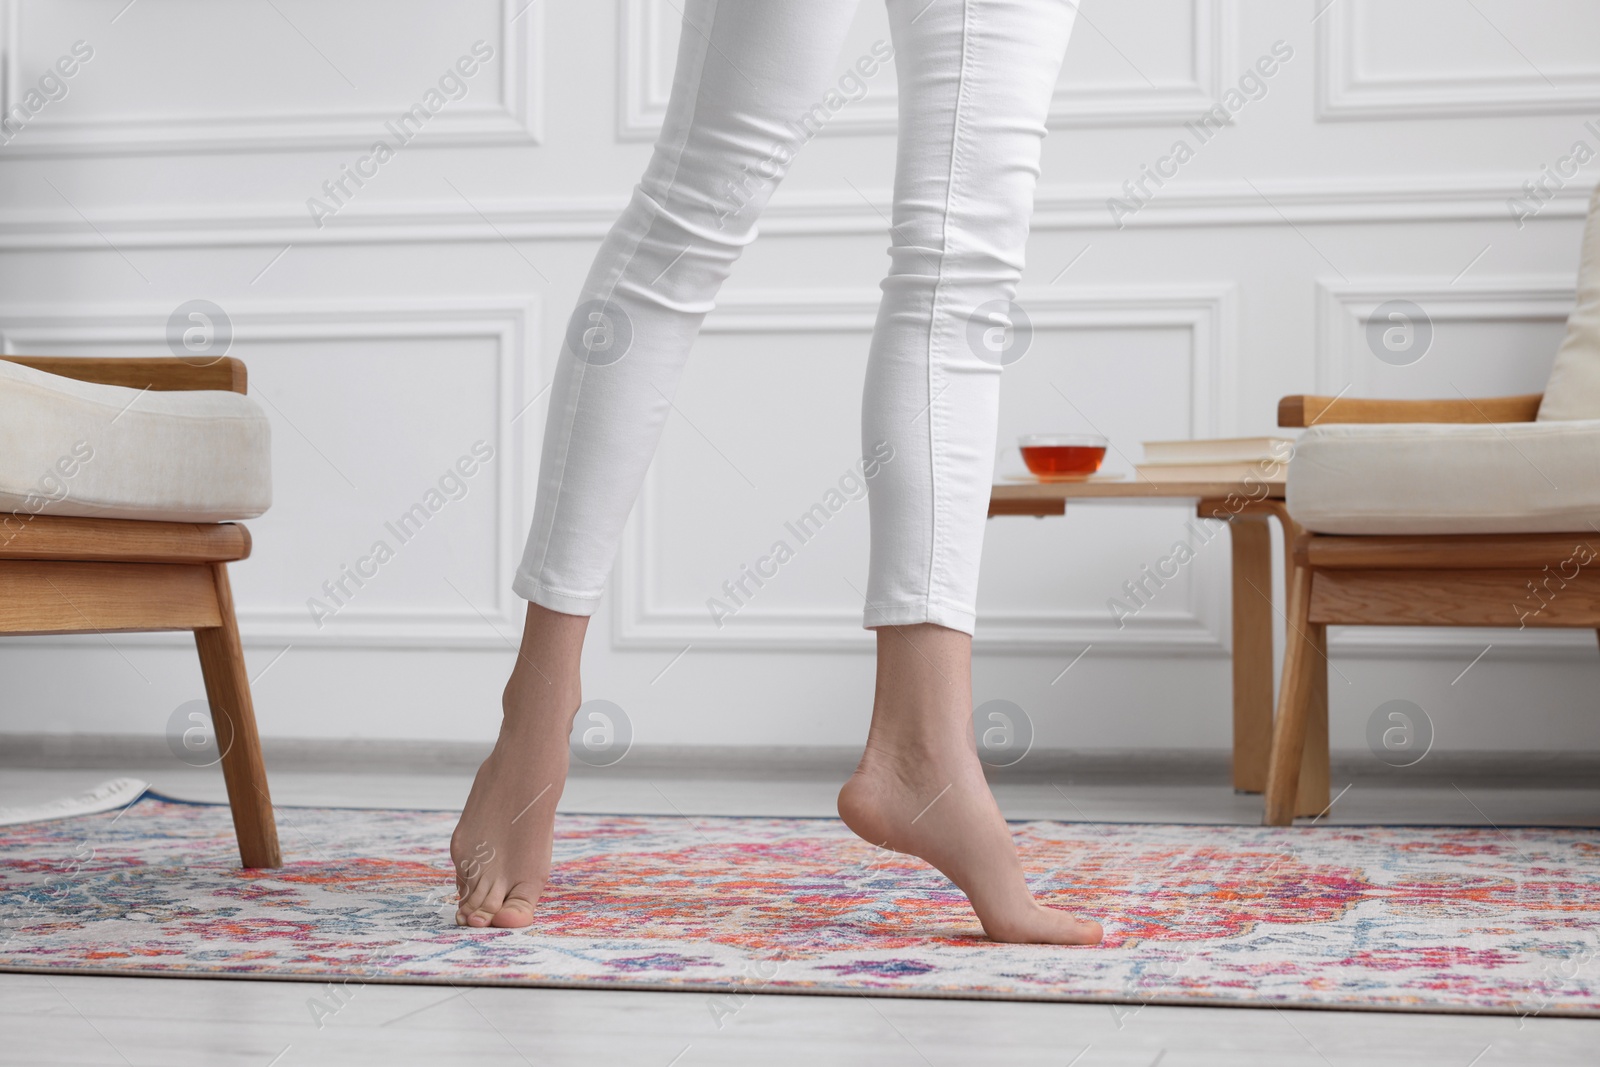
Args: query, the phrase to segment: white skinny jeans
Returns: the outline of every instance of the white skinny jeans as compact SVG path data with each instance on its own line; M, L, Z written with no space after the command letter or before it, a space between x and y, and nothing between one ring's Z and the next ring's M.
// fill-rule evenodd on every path
M868 461L871 547L864 627L932 623L972 633L981 551L993 470L1002 359L992 347L1022 270L1047 112L1077 8L1067 0L887 0L899 95L898 145L889 267L868 356L862 418L862 454ZM654 454L682 368L701 324L794 154L827 119L829 94L838 92L840 49L859 0L687 0L673 87L661 134L632 200L600 246L568 329L552 386L532 527L512 589L520 596L562 613L589 615L597 609L623 526Z

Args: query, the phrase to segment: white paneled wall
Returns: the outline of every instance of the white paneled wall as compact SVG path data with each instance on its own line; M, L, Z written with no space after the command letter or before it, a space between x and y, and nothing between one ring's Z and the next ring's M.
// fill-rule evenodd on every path
M257 551L233 573L264 732L283 737L477 739L491 737L523 605L507 589L530 514L545 400L564 322L594 249L645 163L670 91L681 5L661 0L214 0L5 0L0 178L0 341L10 353L163 354L172 311L196 298L220 305L274 427L275 507L251 525ZM1005 373L998 478L1018 470L1017 433L1098 428L1113 439L1112 469L1127 469L1144 439L1272 431L1277 397L1300 390L1417 397L1539 390L1571 304L1582 211L1600 166L1600 6L1580 0L1086 0L1054 102L1021 302L1037 328L1032 350ZM896 96L892 63L867 80L804 151L705 327L591 632L584 693L625 707L641 744L838 745L860 740L871 695L871 636L859 627L868 528L865 502L850 499L734 616L717 623L707 605L856 463L861 378L885 255ZM1228 740L1226 536L1195 535L1184 506L1097 506L1053 520L998 518L988 526L975 697L1019 702L1050 747L1225 746ZM1600 744L1593 634L1360 630L1335 633L1334 745L1360 748L1367 715L1386 699L1407 698L1429 710L1441 749L1566 748ZM171 634L12 641L0 646L0 732L161 732L172 709L202 692L191 649ZM1363 319L1391 299L1417 303L1434 331L1427 356L1401 368L1374 357ZM1106 601L1185 536L1204 548L1147 609L1118 627ZM889 34L881 4L867 0L839 63L841 74ZM358 588L342 576L383 542L393 553ZM397 518L425 500L438 504L422 527L397 536ZM449 473L467 455L492 456L461 479Z

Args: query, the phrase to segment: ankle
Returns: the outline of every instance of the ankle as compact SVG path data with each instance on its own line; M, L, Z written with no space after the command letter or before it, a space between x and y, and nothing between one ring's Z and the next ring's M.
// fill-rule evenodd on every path
M545 679L536 676L529 679L524 672L515 672L502 693L502 727L514 726L532 722L543 723L564 721L569 728L581 702L581 690L575 667L569 677Z
M973 747L961 739L943 739L922 735L904 738L869 738L858 766L858 772L870 778L894 782L898 787L920 790L936 779L940 783L982 781L982 768L973 757Z
M900 694L891 700L880 699L874 705L867 746L909 754L945 756L972 748L972 716L970 700L954 699L948 694L941 693L932 698L919 701Z

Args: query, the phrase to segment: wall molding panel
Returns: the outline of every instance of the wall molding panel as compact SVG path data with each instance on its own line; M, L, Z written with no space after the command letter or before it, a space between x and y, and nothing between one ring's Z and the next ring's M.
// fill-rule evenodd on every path
M1556 80L1541 73L1525 55L1509 58L1515 71L1456 78L1419 74L1411 77L1380 79L1361 74L1363 6L1372 0L1325 0L1316 22L1318 63L1316 107L1318 120L1417 119L1591 113L1600 110L1600 61L1580 77ZM1464 14L1489 18L1473 5ZM1415 47L1426 50L1426 43L1418 41ZM1516 48L1508 42L1508 55Z
M1404 299L1420 305L1433 322L1527 322L1564 323L1575 303L1575 279L1571 276L1530 276L1465 282L1433 277L1379 278L1344 281L1321 280L1316 284L1317 308L1315 374L1317 391L1330 395L1344 390L1355 396L1371 395L1372 377L1363 372L1372 368L1372 361L1358 362L1350 358L1364 318L1386 301Z
M1236 74L1236 0L1190 0L1189 24L1192 39L1188 61L1194 73L1188 78L1153 81L1143 75L1124 81L1084 85L1060 84L1053 95L1046 124L1051 128L1179 125L1216 107L1226 78ZM680 19L680 9L669 0L619 0L617 139L648 142L659 134L669 99L675 53L665 43L671 25ZM877 87L859 102L850 104L829 121L827 129L856 134L893 134L897 124L898 94L892 81ZM1099 31L1085 21L1074 28L1074 35ZM840 72L850 63L850 56L840 56Z
M653 467L624 536L613 578L613 642L618 648L679 649L692 642L696 647L777 651L846 651L870 648L873 636L861 627L860 606L852 601L824 611L743 610L721 630L713 625L703 608L662 605L653 598L660 540L655 531L665 491ZM1172 285L1070 290L1037 286L1020 288L1016 300L1027 309L1037 335L1059 329L1184 329L1190 334L1190 413L1197 434L1215 434L1232 425L1237 369L1235 365L1236 295L1232 287ZM985 608L974 639L977 648L1018 652L1059 652L1062 647L1092 643L1110 650L1195 654L1221 652L1228 643L1222 570L1209 566L1192 574L1185 601L1178 607L1142 613L1124 630L1114 628L1103 607L1047 612ZM751 292L726 294L704 324L705 334L760 334L853 331L868 336L876 317L879 293Z
M373 608L355 598L319 631L302 608L265 609L242 602L239 613L242 640L249 646L292 644L328 647L432 647L499 648L520 633L522 605L508 587L532 506L521 498L530 435L522 413L536 415L527 399L554 370L531 358L539 335L540 309L537 303L497 300L389 302L228 302L235 335L231 353L248 361L251 343L412 339L493 341L496 354L495 412L494 543L482 547L493 563L494 602L404 612ZM0 304L0 350L12 354L116 344L165 351L165 325L171 306L132 304L92 307ZM187 644L188 635L126 634L117 636L118 644ZM304 435L267 397L263 405L280 436ZM27 638L38 644L72 643L70 638Z
M200 156L250 152L299 152L315 148L366 151L379 139L394 141L384 125L418 101L438 73L430 70L416 85L414 95L384 107L191 116L152 117L135 121L124 118L58 118L51 107L43 110L3 146L6 155L20 157L107 157L140 154L180 153ZM494 60L499 77L499 104L482 106L468 98L445 105L415 136L424 147L537 146L544 142L544 6L527 0L498 0L498 39ZM3 0L4 39L0 57L5 73L0 114L17 103L28 75L20 58L22 0ZM143 0L144 15L171 0ZM79 77L88 77L93 68L86 65Z

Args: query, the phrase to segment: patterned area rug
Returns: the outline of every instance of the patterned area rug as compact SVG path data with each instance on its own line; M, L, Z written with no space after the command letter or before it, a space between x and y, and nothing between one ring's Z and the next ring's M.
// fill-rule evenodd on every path
M1031 822L1013 827L1032 883L1044 899L1102 920L1109 935L1096 949L998 945L985 941L960 892L917 860L865 846L833 819L561 815L553 877L537 924L521 931L457 929L447 848L454 812L280 807L287 866L277 871L238 870L228 809L148 795L121 810L0 828L0 969L395 982L711 990L726 994L732 1011L743 994L761 991L1109 1002L1115 1004L1231 1004L1600 1016L1600 831L1563 829L1255 827Z

